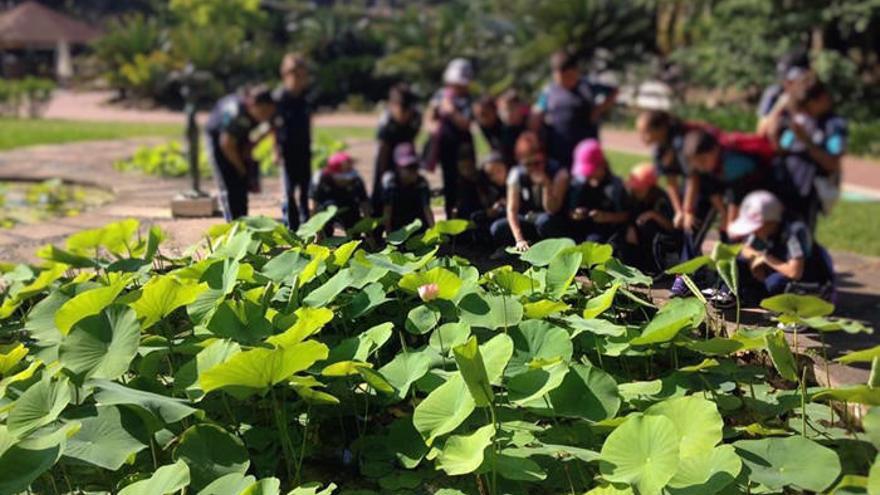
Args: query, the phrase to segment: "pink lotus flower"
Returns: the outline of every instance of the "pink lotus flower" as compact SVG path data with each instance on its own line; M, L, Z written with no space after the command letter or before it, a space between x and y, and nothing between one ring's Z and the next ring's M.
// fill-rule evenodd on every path
M431 301L437 298L439 294L439 286L435 283L428 283L430 284L425 284L419 287L418 290L419 297L426 302Z

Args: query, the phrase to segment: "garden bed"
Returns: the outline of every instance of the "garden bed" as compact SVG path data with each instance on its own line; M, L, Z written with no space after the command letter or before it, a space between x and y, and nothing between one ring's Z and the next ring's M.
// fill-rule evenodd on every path
M863 433L831 408L834 403L880 404L880 389L871 384L831 388L813 385L776 322L827 332L868 332L856 322L829 317L833 307L815 298L791 295L763 302L774 317L773 326L743 325L734 332L696 296L663 302L650 299L650 278L614 259L610 246L557 239L537 243L511 266L477 267L445 243L467 228L462 221L444 221L425 231L414 225L391 234L384 250L369 249L357 239L315 239L332 210L315 217L293 234L274 221L258 217L213 228L181 258L164 255L158 228L143 233L133 219L71 236L64 247L43 248L41 266L4 266L5 295L0 306L0 493L91 491L141 493L440 494L660 494L866 492L877 482L877 415L867 412ZM721 246L710 255L676 270L687 275L699 264L736 286L731 270L735 248ZM872 361L876 349L844 357Z
M113 194L103 189L86 185L67 183L57 179L41 181L4 180L0 177L0 206L3 210L0 214L0 228L9 228L19 224L31 224L45 221L53 218L75 216L88 209L102 205L113 199Z

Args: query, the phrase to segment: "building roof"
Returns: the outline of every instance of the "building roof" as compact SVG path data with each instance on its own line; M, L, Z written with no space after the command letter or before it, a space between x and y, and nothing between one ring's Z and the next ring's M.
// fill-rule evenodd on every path
M60 41L66 41L72 44L85 44L100 36L101 32L97 29L81 21L47 7L36 1L28 0L0 14L0 46L54 46Z

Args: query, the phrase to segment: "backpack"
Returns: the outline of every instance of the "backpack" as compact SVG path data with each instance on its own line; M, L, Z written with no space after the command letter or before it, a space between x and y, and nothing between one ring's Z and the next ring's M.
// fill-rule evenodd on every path
M764 136L752 133L736 132L720 132L718 135L718 140L722 147L745 154L758 157L760 165L769 167L776 156L776 148L772 142Z

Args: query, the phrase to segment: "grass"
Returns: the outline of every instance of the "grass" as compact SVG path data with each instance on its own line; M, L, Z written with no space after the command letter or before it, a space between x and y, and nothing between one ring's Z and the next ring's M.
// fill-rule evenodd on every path
M0 118L0 151L21 147L45 144L59 144L84 141L121 139L139 137L162 137L182 139L183 131L182 125L106 122L85 122L49 119L22 119ZM375 133L374 129L365 127L331 127L317 129L317 133L326 133L335 138L372 139Z
M840 201L829 216L820 218L817 229L817 238L820 243L832 250L841 250L873 256L880 256L880 202L848 201Z

